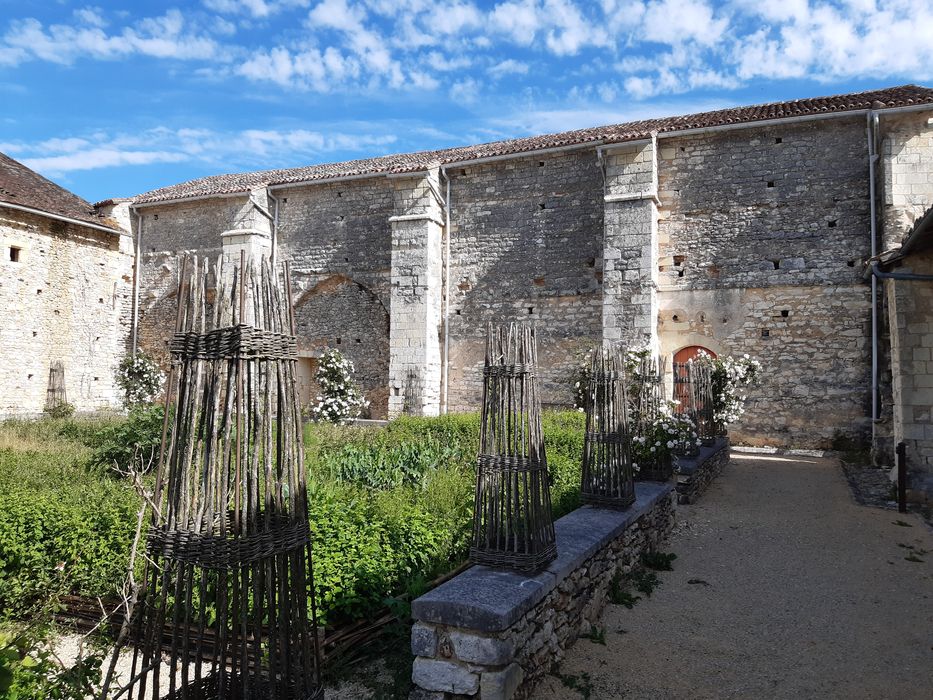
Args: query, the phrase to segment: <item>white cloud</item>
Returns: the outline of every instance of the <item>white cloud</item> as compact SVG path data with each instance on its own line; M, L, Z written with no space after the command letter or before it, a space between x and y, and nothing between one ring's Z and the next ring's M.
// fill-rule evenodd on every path
M81 26L54 24L47 27L34 18L11 21L9 30L0 38L0 64L15 65L28 60L40 60L67 65L82 57L111 60L137 54L160 58L183 59L205 59L220 58L222 51L216 41L205 33L190 27L179 9L170 9L163 16L142 19L135 23L136 27L127 27L116 33L108 34L98 21L87 22L88 16L84 16L85 24Z
M455 102L462 104L471 104L477 101L481 87L481 84L476 80L472 78L467 78L454 82L451 86L449 92L451 99Z
M130 134L97 132L80 137L53 138L34 144L18 142L1 144L0 149L13 153L26 165L48 176L58 177L69 172L161 163L200 162L219 168L229 168L232 162L243 168L262 166L270 167L270 163L283 162L294 164L296 157L309 161L334 151L371 153L395 143L396 135L389 133L350 132L327 128L319 130L297 129L251 129L229 132L198 128L170 129L166 127L157 127L138 134Z
M365 9L349 5L345 0L324 0L312 9L308 16L309 21L312 26L318 26L350 32L362 30L362 24L366 16Z
M116 149L100 147L54 156L22 159L26 166L39 172L57 176L67 172L89 170L127 165L146 165L156 163L177 162L187 159L184 154L161 151L121 151Z
M700 101L692 100L670 101L630 106L620 109L610 109L603 106L587 106L569 109L558 108L552 109L529 109L517 111L509 115L491 120L491 124L500 126L507 133L513 135L556 133L584 128L679 115L692 112L712 110L733 106L733 103L717 100L704 100Z
M494 6L489 18L489 25L493 31L503 33L509 36L513 42L521 46L528 46L534 41L537 34L545 25L543 13L536 0L514 0Z
M119 60L134 56L195 62L185 76L218 82L240 76L282 92L289 89L373 96L412 89L467 105L508 90L512 99L529 89L539 101L560 93L568 101L580 95L598 104L612 104L624 98L650 99L664 94L733 89L755 80L804 78L828 81L864 78L924 81L933 75L933 0L781 0L775 4L749 0L598 0L499 0L495 3L457 0L444 4L431 0L202 0L198 9L170 10L160 15L132 20L88 6L72 12L69 23L45 23L33 18L11 19L0 32L0 68L37 60L69 65L80 59Z
M471 59L467 56L449 56L444 54L439 51L430 51L423 59L427 66L436 71L440 72L444 72L460 70L470 67L472 63Z
M296 7L306 7L310 4L310 0L203 0L203 4L207 9L226 14L245 14L257 19L266 18L283 10Z
M512 59L507 59L497 63L491 67L488 71L491 76L495 78L500 78L507 75L524 75L528 73L529 68L528 64Z
M672 45L683 43L691 40L703 45L712 45L719 41L728 25L728 19L714 16L713 9L703 0L659 0L646 6L643 22L643 36L649 41Z

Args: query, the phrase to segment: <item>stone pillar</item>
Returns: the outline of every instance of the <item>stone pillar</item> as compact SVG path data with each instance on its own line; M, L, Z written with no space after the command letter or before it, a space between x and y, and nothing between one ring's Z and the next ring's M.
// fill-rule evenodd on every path
M251 256L258 261L263 256L270 257L272 247L272 223L268 214L267 192L263 187L250 192L249 197L237 213L230 229L221 233L224 256L229 261L239 262L240 250L245 251L247 259Z
M657 207L658 176L655 139L607 148L603 153L605 172L603 264L603 344L622 343L629 347L649 345L656 353L658 349L657 319L658 311L657 289L658 260Z
M395 214L390 219L392 235L390 323L389 395L388 414L390 418L404 414L433 416L439 414L441 378L441 347L440 338L442 298L442 243L444 220L438 170L434 169L416 176L395 179Z
M247 261L251 259L258 263L263 257L270 258L272 250L272 222L264 212L268 212L266 190L262 188L251 192L248 200L238 212L233 224L234 227L221 233L225 270L232 271L232 265L239 265L242 251ZM248 302L245 306L245 317L241 320L246 323L252 323L252 304Z

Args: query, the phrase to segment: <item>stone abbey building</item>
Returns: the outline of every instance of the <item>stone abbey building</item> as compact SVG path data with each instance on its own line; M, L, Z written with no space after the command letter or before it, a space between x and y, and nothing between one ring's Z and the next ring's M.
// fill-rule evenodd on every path
M874 256L896 248L933 201L933 89L910 85L868 92L722 110L471 146L300 168L208 177L97 205L101 214L120 221L138 250L129 341L163 357L172 326L178 255L188 252L211 256L245 250L291 261L307 399L316 358L326 347L336 347L354 361L374 417L472 410L478 406L486 323L518 320L536 322L545 403L567 406L582 353L597 343L650 344L670 359L703 347L717 354L748 354L761 359L765 373L733 438L750 444L827 448L838 435L874 436L886 447L907 435L892 422L896 380L891 374L890 337L885 280L864 274ZM910 373L932 371L933 328L929 310L916 309L919 344ZM918 440L914 459L933 463L933 396L908 431Z

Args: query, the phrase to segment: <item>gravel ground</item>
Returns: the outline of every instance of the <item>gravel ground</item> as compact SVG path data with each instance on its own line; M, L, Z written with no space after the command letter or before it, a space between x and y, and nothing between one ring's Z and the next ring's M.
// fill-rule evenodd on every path
M574 698L857 698L900 699L933 697L933 533L919 517L859 506L853 500L838 461L823 458L763 456L733 453L731 465L695 505L678 508L679 524L667 548L678 555L672 572L661 573L662 585L631 609L611 605L604 614L605 645L581 637L557 672L536 688L535 699Z

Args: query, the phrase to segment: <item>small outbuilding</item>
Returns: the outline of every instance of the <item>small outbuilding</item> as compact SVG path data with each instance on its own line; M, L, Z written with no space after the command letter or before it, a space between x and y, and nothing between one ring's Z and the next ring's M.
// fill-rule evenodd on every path
M47 407L66 401L82 413L119 406L119 391L113 378L116 367L126 351L130 326L133 282L133 239L112 219L102 217L93 205L0 152L0 371L0 416L28 416L42 413Z
M885 306L890 340L891 424L894 445L901 442L905 443L908 474L908 487L911 500L933 500L933 206L915 222L899 247L881 254L868 271L883 281ZM892 455L879 455L884 461L895 460Z

